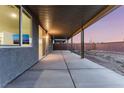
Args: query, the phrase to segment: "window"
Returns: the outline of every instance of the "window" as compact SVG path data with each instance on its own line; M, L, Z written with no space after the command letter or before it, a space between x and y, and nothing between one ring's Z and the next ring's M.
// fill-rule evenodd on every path
M31 46L32 44L32 18L29 14L24 8L20 6L8 5L1 5L0 8L0 46Z
M0 45L19 45L19 35L18 37L19 33L19 10L16 6L2 5L0 7Z
M31 46L32 42L32 33L31 35L32 31L32 19L30 15L23 9L22 12L22 46Z
M43 31L44 31L41 27L40 25L39 27L39 59L40 59L44 56L44 52L43 41Z

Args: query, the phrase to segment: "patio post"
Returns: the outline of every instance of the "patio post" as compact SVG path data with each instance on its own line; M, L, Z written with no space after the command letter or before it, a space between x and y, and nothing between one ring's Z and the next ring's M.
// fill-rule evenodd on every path
M81 36L81 58L84 58L84 29L82 27Z
M71 36L71 53L73 50L73 45L72 47L73 44L73 40Z

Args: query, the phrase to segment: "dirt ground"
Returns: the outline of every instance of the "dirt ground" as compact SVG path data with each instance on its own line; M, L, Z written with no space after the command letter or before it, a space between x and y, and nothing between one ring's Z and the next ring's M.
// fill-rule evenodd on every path
M109 52L101 51L89 51L85 52L85 57L94 62L107 68L116 72L116 73L120 73L119 74L124 76L124 54L122 53Z

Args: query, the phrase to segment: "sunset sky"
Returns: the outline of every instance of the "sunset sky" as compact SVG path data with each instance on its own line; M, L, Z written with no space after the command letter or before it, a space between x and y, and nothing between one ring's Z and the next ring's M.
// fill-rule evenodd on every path
M109 14L101 19L101 20L98 21L86 29L85 30L84 34L85 36L85 43L90 41L95 42L111 42L120 41L124 41L124 6L122 6L120 7ZM76 41L80 41L78 39L78 37Z
M81 33L78 34L73 37L73 43L81 43Z

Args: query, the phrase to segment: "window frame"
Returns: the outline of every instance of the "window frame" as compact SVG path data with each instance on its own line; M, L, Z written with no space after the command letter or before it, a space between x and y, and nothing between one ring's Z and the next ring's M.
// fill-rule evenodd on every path
M20 17L21 21L20 20L21 23L20 24L21 28L20 26L21 29L20 30L21 34L19 35L21 35L20 39L21 37L21 41L20 46L23 47L32 47L33 46L32 42L33 44L33 30L32 26L33 28L32 16L27 12L25 8L21 6L21 11L20 9L21 13L21 17L20 15L21 19ZM23 36L22 31L23 33L22 26L22 16L23 12L29 19L30 17L31 22L30 26L31 24L31 32L30 33L32 37L32 40L30 45L26 46L23 44Z
M7 45L9 44L4 45L0 45L0 48L4 48L5 46L5 48L10 47L19 47L20 45L20 41L19 44L13 45ZM19 17L19 28L20 26L20 7L16 5L14 6L17 7L19 10L18 9L19 13L18 11ZM18 31L19 37L19 42L20 40L20 29L18 29L19 33Z
M28 47L32 47L33 45L33 28L32 30L33 26L33 23L31 14L22 6L20 5L15 5L19 10L19 44L17 45L0 45L0 48L19 48ZM24 13L28 16L26 17L29 17L31 21L31 32L30 33L32 37L32 40L30 45L26 46L23 44L23 40L22 33L23 32L22 29L22 13Z

